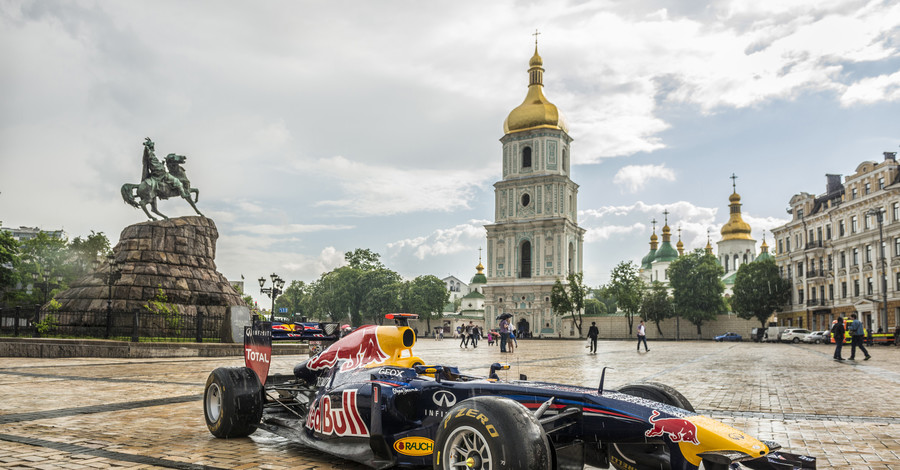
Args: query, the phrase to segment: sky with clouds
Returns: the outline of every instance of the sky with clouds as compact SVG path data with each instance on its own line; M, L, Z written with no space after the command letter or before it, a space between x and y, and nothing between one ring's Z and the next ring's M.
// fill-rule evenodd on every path
M900 3L888 0L556 1L267 1L0 1L0 221L5 225L63 229L72 237L102 230L115 243L124 227L147 219L119 197L121 184L140 182L142 139L152 137L158 155L187 154L186 172L200 192L199 208L220 228L216 265L229 279L253 279L276 272L286 279L310 281L343 262L343 252L368 247L407 279L424 274L470 278L485 242L484 225L493 222L493 183L500 179L502 122L524 97L536 28L545 69L545 95L565 113L572 138L573 180L579 184L579 224L585 228L585 282L599 286L619 260L640 260L649 249L650 221L669 211L669 223L689 248L703 247L710 232L714 246L727 216L733 173L754 238L787 221L786 207L793 193L824 193L826 173L850 175L863 160L880 160L900 142ZM192 214L184 200L161 201L160 210L172 217Z

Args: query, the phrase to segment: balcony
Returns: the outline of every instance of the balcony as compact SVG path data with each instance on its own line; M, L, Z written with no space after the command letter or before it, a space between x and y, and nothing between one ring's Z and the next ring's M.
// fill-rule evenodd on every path
M808 250L824 249L824 244L822 240L814 240L807 243L805 249Z
M824 269L821 269L817 270L811 270L806 272L806 278L809 279L817 278L821 277L825 277L826 273Z

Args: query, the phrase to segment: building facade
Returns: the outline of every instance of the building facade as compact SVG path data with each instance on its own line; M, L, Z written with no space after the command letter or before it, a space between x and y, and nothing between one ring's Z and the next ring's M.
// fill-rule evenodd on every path
M584 229L577 223L577 204L578 186L570 178L571 160L570 145L572 141L564 118L557 108L543 94L543 66L536 46L528 68L529 79L527 95L523 103L510 112L504 124L504 135L502 139L502 179L495 183L495 206L494 223L485 226L487 232L486 275L488 281L484 289L486 319L491 320L501 313L513 313L516 328L529 334L548 325L551 329L559 322L551 313L550 294L554 282L572 273L582 271Z
M792 216L791 222L772 230L776 247L776 262L782 276L792 283L791 301L778 316L778 324L820 330L828 329L833 319L856 313L870 331L892 331L900 322L900 205L900 171L895 152L885 152L883 162L865 161L858 165L854 174L841 181L841 175L827 175L826 193L816 196L805 192L792 196L788 211Z

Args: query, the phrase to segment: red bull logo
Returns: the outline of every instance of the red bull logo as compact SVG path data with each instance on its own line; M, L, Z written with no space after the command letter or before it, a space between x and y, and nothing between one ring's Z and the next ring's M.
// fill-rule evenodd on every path
M312 370L316 370L333 367L340 360L344 360L340 370L346 371L366 366L372 364L379 364L384 362L390 357L383 349L376 334L377 326L369 325L360 328L353 334L342 339L329 348L312 359L307 363L307 367Z
M335 408L330 396L325 395L319 401L314 401L306 420L305 427L323 435L352 436L364 437L369 436L368 430L356 406L357 394L356 390L344 390L341 396L341 408Z
M696 445L700 445L697 439L697 430L695 424L685 419L677 418L656 419L661 414L654 409L648 421L654 426L651 429L645 432L645 436L650 437L658 437L667 434L671 442L690 442Z

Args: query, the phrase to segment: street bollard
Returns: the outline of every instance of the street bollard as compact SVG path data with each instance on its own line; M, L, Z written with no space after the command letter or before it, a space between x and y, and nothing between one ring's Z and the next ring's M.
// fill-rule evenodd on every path
M131 342L139 342L139 332L140 326L139 313L139 309L134 309L133 314L133 325Z

